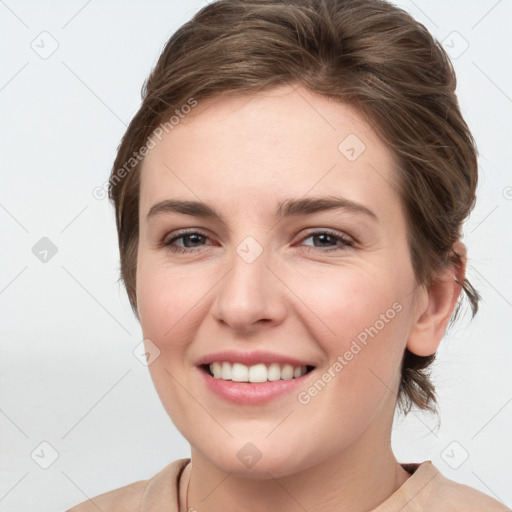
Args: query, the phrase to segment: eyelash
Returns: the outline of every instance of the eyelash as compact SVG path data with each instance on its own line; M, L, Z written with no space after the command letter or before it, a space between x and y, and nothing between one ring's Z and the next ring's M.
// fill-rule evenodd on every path
M303 241L314 236L327 235L337 241L341 242L341 245L330 247L323 249L321 247L305 246L307 251L315 251L320 250L320 252L328 252L344 250L353 246L354 242L350 239L336 232L329 230L321 230L317 231L311 232L300 241ZM162 245L168 248L172 253L190 253L195 252L200 248L190 248L178 247L171 245L176 241L182 239L187 236L194 235L199 235L207 240L207 236L197 231L183 231L162 244Z

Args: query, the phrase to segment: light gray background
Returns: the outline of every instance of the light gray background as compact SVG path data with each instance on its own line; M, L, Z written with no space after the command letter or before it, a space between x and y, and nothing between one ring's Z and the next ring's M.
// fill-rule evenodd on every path
M131 352L141 342L141 330L130 309L123 289L116 283L119 265L113 210L107 200L93 197L93 190L107 180L119 140L140 102L140 87L170 35L206 2L83 0L45 2L0 0L0 86L1 152L0 220L2 245L0 272L1 351L0 358L0 511L60 511L97 494L152 475L174 459L189 456L188 445L169 420L158 399L147 370ZM510 166L512 99L512 74L510 65L512 0L455 1L405 0L398 2L449 47L458 76L458 93L462 111L478 143L481 173L477 206L464 232L470 255L469 276L483 295L482 309L471 324L468 316L445 337L434 372L440 400L441 422L417 413L397 422L392 444L400 461L432 460L447 477L479 489L511 506L512 398L510 319L512 315L512 239L510 233L512 213L512 174ZM58 252L43 263L31 250L42 237L49 237ZM39 466L51 463L54 449L59 457L45 470Z

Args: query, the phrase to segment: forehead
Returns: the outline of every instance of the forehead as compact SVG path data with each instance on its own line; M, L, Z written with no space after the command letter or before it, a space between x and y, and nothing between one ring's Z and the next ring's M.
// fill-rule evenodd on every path
M217 97L201 101L160 139L154 138L156 145L145 158L142 168L141 195L141 209L149 210L150 203L173 196L220 203L252 205L257 210L263 208L267 201L284 197L340 192L354 200L372 199L373 204L397 199L394 156L355 108L318 95L303 88L285 85L266 91L252 94Z

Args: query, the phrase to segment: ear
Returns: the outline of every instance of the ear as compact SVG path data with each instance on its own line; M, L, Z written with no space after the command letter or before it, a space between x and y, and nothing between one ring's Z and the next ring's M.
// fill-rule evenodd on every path
M434 354L438 348L456 304L462 288L462 284L465 278L467 255L466 247L462 242L458 241L453 244L453 251L459 256L458 261L447 266L436 274L432 283L428 289L424 288L420 291L421 297L418 301L418 307L417 318L411 329L410 335L406 347L413 353L419 356L428 356Z

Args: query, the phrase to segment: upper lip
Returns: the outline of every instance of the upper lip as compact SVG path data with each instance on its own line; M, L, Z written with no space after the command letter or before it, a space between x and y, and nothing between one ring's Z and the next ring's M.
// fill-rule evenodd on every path
M261 350L249 352L232 350L226 350L218 352L212 353L201 357L196 363L198 366L212 363L213 362L224 362L239 363L250 366L262 363L274 363L289 364L295 367L298 366L314 366L309 362L305 361L289 356Z

